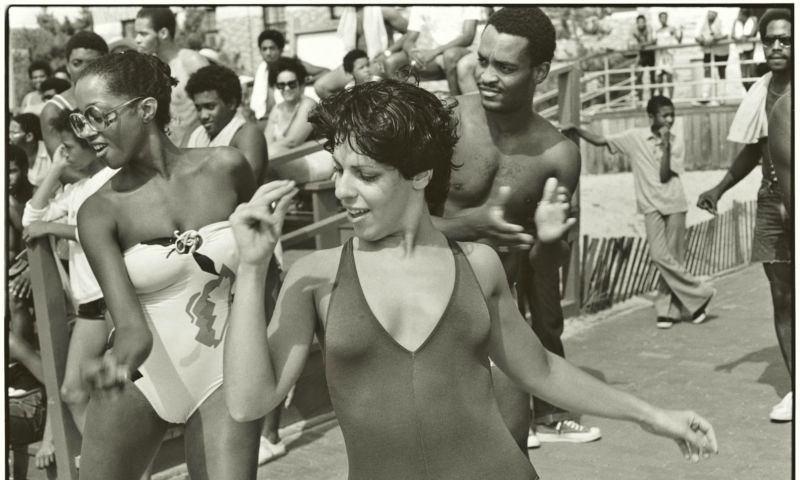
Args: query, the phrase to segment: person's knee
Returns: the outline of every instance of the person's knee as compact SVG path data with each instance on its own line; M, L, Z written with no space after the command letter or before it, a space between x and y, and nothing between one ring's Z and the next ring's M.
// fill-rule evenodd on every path
M389 57L385 59L385 66L387 74L391 74L408 64L408 59L404 52L398 52L393 54Z
M443 62L445 71L456 71L459 60L467 54L469 51L461 47L454 47L446 50L443 54Z

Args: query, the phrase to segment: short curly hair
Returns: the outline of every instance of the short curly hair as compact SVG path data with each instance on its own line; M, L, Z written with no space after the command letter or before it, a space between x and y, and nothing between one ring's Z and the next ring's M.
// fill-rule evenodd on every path
M500 33L523 37L529 41L527 49L533 66L552 61L556 45L555 29L549 17L539 7L505 7L490 15L486 25L491 25Z
M43 138L40 122L40 118L36 114L30 113L19 113L21 114L14 115L11 120L17 123L26 134L30 133L33 134L34 140L37 142L42 140Z
M660 95L653 95L648 102L646 108L646 112L650 115L656 115L661 107L674 107L673 103L668 97Z
M134 51L127 51L113 55L105 55L90 63L78 76L75 80L76 85L81 79L92 76L98 76L106 82L106 87L111 94L129 98L142 97L151 97L157 100L157 109L155 117L156 124L162 129L166 127L170 120L171 88L179 83L172 77L170 67L156 56L141 53Z
M48 62L41 60L37 60L32 62L28 68L28 74L29 78L32 77L33 73L38 70L44 71L46 76L49 77L52 75L52 69Z
M343 68L346 73L352 74L354 66L356 60L363 58L369 59L368 53L360 49L353 49L346 54L343 58Z
M766 36L767 27L772 21L779 20L785 20L790 23L793 23L792 17L792 13L789 9L783 8L772 8L765 11L759 22L759 32L762 39Z
M430 92L411 84L395 80L362 83L324 99L309 113L309 121L325 139L324 148L332 153L337 146L345 142L356 152L383 164L396 168L404 178L409 179L424 171L433 170L433 175L425 191L425 197L433 214L440 214L448 193L451 170L459 167L452 163L453 150L458 140L457 121L452 113L456 103L445 104Z
M109 52L108 46L104 39L96 33L87 31L81 31L74 34L66 43L65 50L67 60L70 59L72 51L79 48L97 51L102 55L107 55Z
M202 92L215 91L225 103L233 103L238 107L241 102L242 94L242 88L238 76L230 69L226 67L212 64L201 68L191 75L186 84L185 89L187 95L191 98Z
M281 72L288 71L295 73L297 79L302 86L306 83L307 71L303 65L302 62L295 58L287 57L280 57L268 68L268 81L269 85L274 87L277 81L277 77Z
M257 40L257 45L260 49L261 44L263 41L268 39L273 41L275 43L279 50L283 50L286 42L285 37L281 32L276 30L269 29L260 33Z

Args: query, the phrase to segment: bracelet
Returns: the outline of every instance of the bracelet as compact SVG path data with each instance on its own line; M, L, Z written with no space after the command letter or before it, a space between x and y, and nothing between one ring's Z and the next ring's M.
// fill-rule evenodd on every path
M392 51L390 49L386 49L383 53L384 53L384 56L388 58L389 57L392 55Z

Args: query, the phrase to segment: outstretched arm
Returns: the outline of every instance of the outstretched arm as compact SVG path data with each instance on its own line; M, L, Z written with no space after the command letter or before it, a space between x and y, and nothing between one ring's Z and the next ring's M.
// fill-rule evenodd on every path
M486 296L491 318L489 349L491 358L515 383L528 392L569 410L611 418L636 422L647 431L674 439L687 459L696 460L718 450L713 429L705 419L691 411L670 411L661 409L606 384L585 373L558 356L546 351L536 336L523 320L509 289L503 268L495 252L486 246L475 245L468 255ZM556 232L566 230L571 224L566 217L567 206L558 202L543 202L539 208L544 210L537 226L542 230Z
M592 144L596 146L608 146L608 142L605 137L592 131L576 126L572 125L564 129L565 132L570 130L574 130L580 137Z

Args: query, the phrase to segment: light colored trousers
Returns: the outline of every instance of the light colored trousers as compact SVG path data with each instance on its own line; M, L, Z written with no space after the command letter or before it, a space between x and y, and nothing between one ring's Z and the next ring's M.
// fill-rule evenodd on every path
M687 270L684 264L686 244L685 212L667 215L656 212L645 213L646 234L650 249L650 255L660 274L659 291L655 304L657 316L680 320L685 312L690 316L704 306L714 292L710 285L699 280Z

